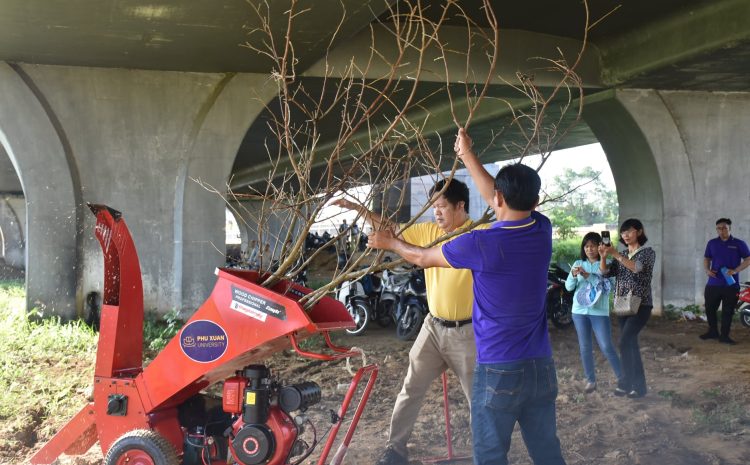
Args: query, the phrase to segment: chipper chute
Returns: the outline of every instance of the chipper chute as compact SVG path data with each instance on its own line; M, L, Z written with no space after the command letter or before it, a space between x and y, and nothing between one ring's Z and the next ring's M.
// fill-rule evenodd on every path
M141 274L135 246L121 213L102 205L89 205L97 218L95 233L104 253L104 293L95 371L93 400L30 459L32 464L51 464L60 454L82 454L99 441L107 465L131 463L159 465L228 463L275 465L298 463L312 453L319 441L314 433L309 443L300 437L310 422L304 412L321 399L321 388L312 381L282 386L262 362L277 351L292 348L301 356L323 360L333 360L361 355L355 351L333 345L328 332L355 327L344 305L326 296L307 311L298 302L310 290L285 280L268 289L258 285L262 278L257 272L218 268L216 285L206 301L148 366L142 368L143 310ZM330 463L340 464L377 377L377 365L366 365L355 373L338 413L333 412L331 430L317 464L326 464L341 426L349 421L349 427ZM299 340L321 334L331 352L327 354L306 352L298 347ZM223 381L223 395L221 399L202 394L206 388ZM349 410L362 380L367 380L351 416Z

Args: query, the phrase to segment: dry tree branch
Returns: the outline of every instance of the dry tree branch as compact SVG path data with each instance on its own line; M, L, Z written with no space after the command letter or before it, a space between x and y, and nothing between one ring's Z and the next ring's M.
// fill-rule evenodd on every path
M200 184L210 192L223 197L244 228L255 233L261 244L260 270L269 274L261 285L270 287L282 279L289 279L316 260L325 248L342 242L349 234L349 230L335 231L323 247L306 255L304 242L315 224L332 221L325 208L333 198L359 186L378 185L357 201L367 209L393 188L404 183L414 174L425 174L450 181L459 167L459 158L443 152L443 135L429 133L430 105L441 91L448 101L448 111L455 127L470 126L489 97L500 55L500 25L489 0L483 0L482 28L478 18L471 18L457 0L446 0L439 11L429 12L420 0L405 0L388 5L388 13L369 25L370 48L360 56L350 58L338 69L328 60L349 14L344 3L322 59L323 77L313 82L300 76L292 34L297 21L307 13L298 0L289 0L283 32L276 34L271 24L270 5L266 2L251 6L259 19L258 26L248 31L249 39L243 46L273 63L270 75L278 88L278 96L267 104L263 115L267 137L263 144L268 158L268 173L245 192L221 191L204 183ZM560 74L559 82L551 90L537 87L530 76L519 74L517 83L505 83L529 103L524 109L506 99L512 119L509 125L521 135L522 142L508 147L524 157L534 148L553 148L570 129L563 118L582 93L582 84L575 71L583 53L583 48L570 66L563 55L541 59L545 70ZM303 304L309 307L344 281L403 264L402 260L381 264L383 252L368 249L355 256L335 272L331 282L304 297ZM399 223L396 211L382 211L383 224L402 230L412 225L444 191L445 185L409 220ZM441 33L451 16L461 18L467 31L465 44L450 43ZM441 62L438 91L424 84L429 62ZM492 131L491 146L508 132L507 127ZM477 77L473 67L481 59L488 74ZM564 96L561 113L552 119L550 110ZM459 76L455 76L452 56L460 56ZM401 189L396 205L406 204L405 191ZM435 244L465 231L461 229L438 239ZM458 97L454 82L462 83L463 95ZM468 227L490 219L490 209L481 219ZM263 245L273 242L273 252L265 252ZM284 222L283 230L272 230L275 223ZM462 118L458 117L457 105L464 105ZM358 213L355 223L364 219Z

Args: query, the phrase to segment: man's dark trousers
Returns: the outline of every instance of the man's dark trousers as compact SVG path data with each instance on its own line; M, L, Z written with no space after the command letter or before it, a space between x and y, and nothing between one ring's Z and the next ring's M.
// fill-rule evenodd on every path
M729 338L730 329L735 307L737 303L739 290L737 286L712 286L706 285L704 294L706 314L709 327L709 334L714 335L719 335L725 338ZM721 332L719 333L717 329L717 312L720 304L722 311Z

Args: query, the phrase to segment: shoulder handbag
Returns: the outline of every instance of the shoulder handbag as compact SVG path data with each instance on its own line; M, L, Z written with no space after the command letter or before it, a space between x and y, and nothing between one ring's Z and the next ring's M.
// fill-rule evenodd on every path
M615 295L613 305L613 309L612 313L617 316L632 316L637 314L641 301L641 297L635 296L632 291L624 295Z

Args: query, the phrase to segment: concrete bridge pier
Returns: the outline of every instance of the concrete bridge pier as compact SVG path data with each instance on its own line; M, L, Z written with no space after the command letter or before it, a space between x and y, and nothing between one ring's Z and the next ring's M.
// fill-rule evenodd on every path
M107 204L123 212L138 249L144 288L144 305L148 309L192 311L200 305L214 286L213 268L224 264L224 201L222 195L243 137L268 100L278 91L265 75L151 72L116 69L1 64L0 69L0 141L20 179L26 203L26 228L27 299L29 308L40 306L65 319L77 318L83 307L83 296L102 289L102 260L100 247L93 234L94 218L85 207L86 202ZM212 192L204 186L211 186L220 192Z
M177 184L174 195L174 253L175 272L173 289L175 293L174 302L189 312L197 308L211 292L215 283L214 266L223 266L225 261L225 225L226 205L223 197L206 189L209 185L223 193L227 190L229 177L239 148L248 128L264 108L266 102L276 95L277 89L264 75L244 74L228 74L214 88L212 94L202 103L191 131L191 140L187 156L180 160L177 175Z
M654 276L655 306L658 311L663 304L684 305L702 303L706 278L702 266L705 243L716 235L714 221L720 217L730 217L733 221L733 235L750 242L750 185L746 178L747 148L750 144L750 93L645 90L629 89L609 91L587 102L584 117L606 152L617 187L621 220L636 216L644 221L650 244L657 250L657 265Z
M0 62L0 143L10 159L21 184L25 200L25 253L27 294L27 308L40 308L50 315L70 318L76 315L80 293L78 260L81 251L78 233L80 229L80 188L75 170L71 165L70 153L59 133L58 121L51 117L47 103L26 73L19 67Z

